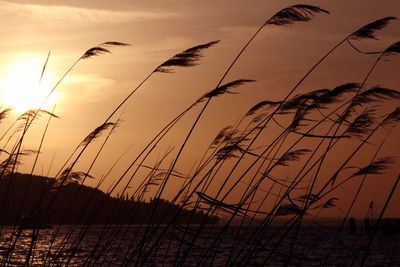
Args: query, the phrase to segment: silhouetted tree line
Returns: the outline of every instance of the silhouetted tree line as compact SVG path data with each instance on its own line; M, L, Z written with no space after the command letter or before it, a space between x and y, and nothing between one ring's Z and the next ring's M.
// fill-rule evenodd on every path
M53 224L74 224L77 220L79 224L86 224L90 222L93 224L103 224L107 223L116 224L148 224L152 213L151 223L166 223L172 219L179 211L180 207L162 199L158 200L156 210L153 211L155 201L145 202L130 200L125 196L120 199L111 197L99 190L88 186L84 186L79 189L80 185L76 182L72 182L62 186L54 202L51 206L46 221ZM5 196L8 186L10 186L7 198L8 206L7 210L3 210L1 218L2 223L6 225L16 225L20 219L20 214L24 216L31 216L34 209L36 214L44 214L56 192L52 190L52 186L55 180L38 176L32 176L28 191L24 202L22 203L24 189L28 184L29 175L19 173L14 175L9 185L9 178L0 180L0 196ZM178 217L177 223L182 224L190 222L190 224L199 224L207 218L201 211L187 211ZM216 217L205 220L211 223L216 223L219 219ZM111 213L115 214L111 222L106 222ZM3 206L4 197L0 197L0 206ZM86 209L83 204L91 198ZM97 210L100 203L104 203L101 210ZM169 210L169 215L165 217L164 210ZM38 204L43 193L43 198L39 207ZM68 208L72 201L72 207L68 212ZM21 206L21 213L18 212ZM79 192L76 197L76 192Z

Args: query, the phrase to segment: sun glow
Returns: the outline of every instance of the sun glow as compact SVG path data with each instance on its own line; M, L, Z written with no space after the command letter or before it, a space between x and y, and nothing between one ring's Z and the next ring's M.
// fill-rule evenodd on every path
M51 90L53 82L47 72L45 72L41 81L40 78L43 67L43 60L31 59L25 59L14 63L5 68L4 71L0 72L0 93L1 97L0 100L3 107L13 107L15 112L21 114L30 109L34 109L39 108ZM58 95L55 91L46 102L42 108L43 109L48 109L56 103L58 99Z

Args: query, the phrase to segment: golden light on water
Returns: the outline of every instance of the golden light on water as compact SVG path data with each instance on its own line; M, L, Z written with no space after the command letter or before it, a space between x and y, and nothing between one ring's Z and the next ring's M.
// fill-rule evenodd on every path
M21 114L30 109L34 109L39 108L51 90L54 83L49 74L45 72L41 81L40 78L43 67L43 59L23 59L15 62L5 67L3 72L0 75L0 99L2 107L13 107L14 112ZM56 103L59 97L58 93L54 92L46 102L42 108L43 109L48 109Z

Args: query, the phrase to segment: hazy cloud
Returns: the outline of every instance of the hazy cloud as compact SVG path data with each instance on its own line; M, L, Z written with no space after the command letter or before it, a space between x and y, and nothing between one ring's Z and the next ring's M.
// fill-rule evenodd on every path
M110 95L114 88L115 81L111 79L105 78L97 75L87 74L74 74L69 77L67 77L64 81L68 87L69 93L76 90L79 91L81 101L82 99L85 102L96 102L101 101L107 98L107 95Z
M119 11L95 9L62 5L48 5L26 4L19 4L1 1L0 2L0 15L10 15L26 19L42 20L55 21L53 20L76 22L126 22L142 20L160 19L161 18L175 17L176 13L166 12L157 12L135 11Z

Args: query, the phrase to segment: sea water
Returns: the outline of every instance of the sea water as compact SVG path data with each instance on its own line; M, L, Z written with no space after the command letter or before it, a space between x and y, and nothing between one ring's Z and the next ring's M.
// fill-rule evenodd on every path
M1 264L7 264L12 266L26 263L27 256L31 250L28 264L33 266L50 265L60 266L68 264L72 266L92 265L97 266L118 266L122 265L155 266L277 266L359 266L364 256L372 234L352 234L345 228L340 231L338 227L305 227L289 230L278 226L266 228L254 226L249 227L197 226L104 226L98 225L89 227L83 226L54 226L50 229L41 229L37 237L32 237L32 230L26 229L20 231L12 227L3 227L0 239L0 254ZM400 243L398 234L387 235L377 231L368 250L365 266L400 266Z

